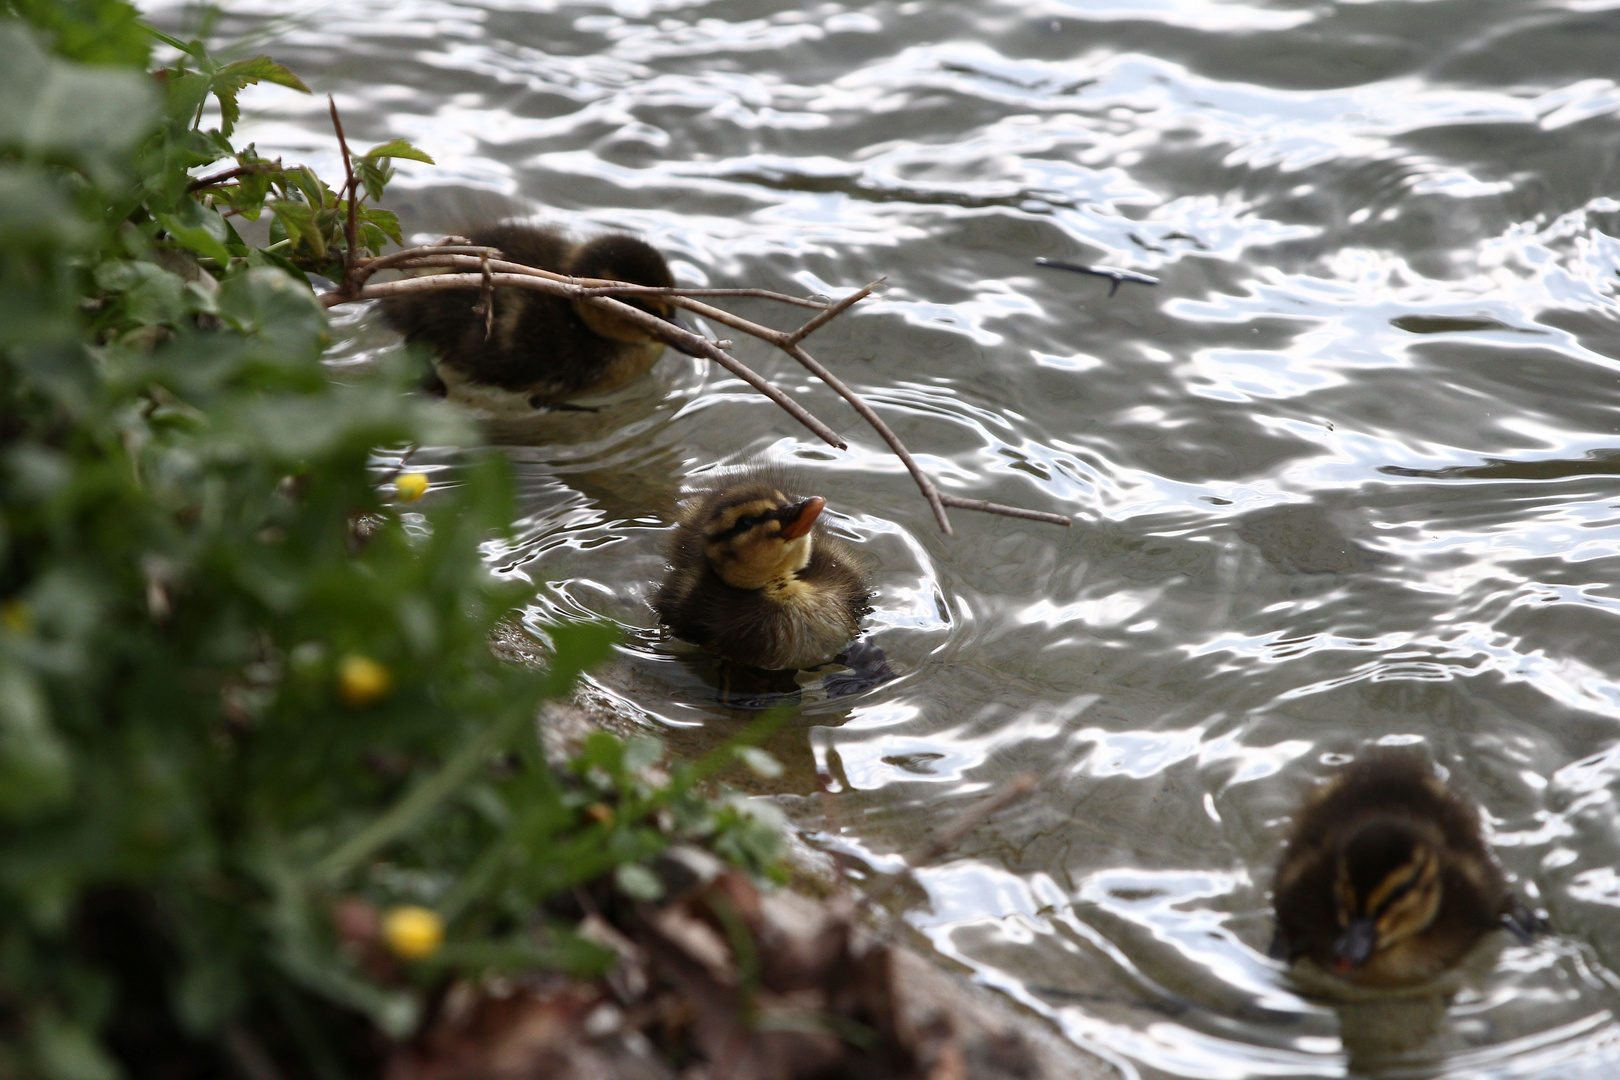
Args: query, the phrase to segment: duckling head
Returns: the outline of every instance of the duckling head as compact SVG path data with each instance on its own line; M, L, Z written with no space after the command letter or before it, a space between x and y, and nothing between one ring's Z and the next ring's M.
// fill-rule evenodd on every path
M1435 918L1441 903L1441 879L1437 837L1429 837L1411 821L1385 819L1368 822L1349 834L1338 853L1335 886L1336 914L1342 932L1334 946L1335 965L1342 973L1359 969L1379 952L1424 931Z
M567 273L579 277L602 279L662 288L674 287L674 279L662 254L638 238L623 234L607 234L582 243L568 261ZM591 331L601 337L620 342L644 346L662 342L641 327L589 303L575 301L572 308ZM685 328L676 315L674 306L663 297L618 297L625 303Z
M716 504L702 527L704 553L711 567L725 583L739 589L785 589L810 561L814 526L826 503L821 496L792 500L770 485L750 485Z

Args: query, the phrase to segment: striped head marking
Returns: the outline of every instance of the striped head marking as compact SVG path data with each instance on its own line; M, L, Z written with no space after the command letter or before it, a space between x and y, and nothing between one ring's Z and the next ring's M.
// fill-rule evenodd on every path
M1342 932L1334 948L1337 966L1342 972L1359 968L1378 952L1422 932L1434 920L1441 902L1440 864L1436 848L1407 822L1387 820L1368 823L1355 830L1341 847L1337 860L1334 894L1337 919Z
M775 489L751 491L745 497L721 502L703 526L705 556L724 582L742 590L785 586L809 563L813 539L812 529L826 502L820 496L793 501Z

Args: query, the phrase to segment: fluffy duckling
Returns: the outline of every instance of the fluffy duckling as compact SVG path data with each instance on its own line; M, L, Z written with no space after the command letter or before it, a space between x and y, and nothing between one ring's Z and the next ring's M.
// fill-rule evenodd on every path
M671 568L651 603L672 633L737 663L768 669L798 669L818 666L837 657L858 634L860 621L870 610L871 593L852 552L817 525L825 499L788 496L776 483L746 479L696 496L682 504L670 554Z
M1274 886L1276 929L1271 955L1293 962L1306 957L1322 970L1361 987L1393 987L1427 982L1459 962L1488 932L1505 926L1526 939L1536 925L1509 890L1483 835L1477 808L1446 787L1418 754L1380 749L1352 763L1307 798L1277 869Z
M664 343L631 323L587 304L524 289L500 288L493 291L494 319L487 336L484 314L474 311L481 294L473 289L430 292L393 298L384 302L385 319L409 339L426 342L439 353L437 391L476 401L491 390L520 395L533 407L556 404L576 397L611 392L645 375L664 352ZM507 260L563 274L669 288L675 283L663 256L642 240L623 234L608 234L578 243L554 227L506 222L474 229L471 242L500 249ZM624 302L680 325L673 306L658 297L625 297Z

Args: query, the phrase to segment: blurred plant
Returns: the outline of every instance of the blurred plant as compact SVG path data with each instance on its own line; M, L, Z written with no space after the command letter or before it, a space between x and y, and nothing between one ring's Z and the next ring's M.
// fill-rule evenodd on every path
M756 871L774 860L777 831L744 804L697 794L723 757L656 776L657 744L595 735L567 774L548 768L533 726L538 706L609 649L612 633L594 624L551 628L552 666L545 675L493 660L488 635L526 593L487 574L477 546L511 521L510 489L502 458L475 455L451 486L411 473L385 490L411 503L409 530L369 470L376 446L470 444L474 433L444 406L404 392L416 375L402 360L340 385L321 366L328 325L305 274L340 274L350 241L374 255L399 232L391 214L376 208L396 158L428 159L400 140L371 149L340 197L311 172L232 147L238 92L257 80L306 91L293 74L263 56L222 64L201 47L145 29L123 0L0 0L0 1007L0 1075L104 1080L132 1061L233 1059L240 1069L279 1059L320 1077L352 1075L374 1029L404 1035L445 970L603 965L605 953L544 915L547 898L609 873L632 895L652 895L657 881L640 865L674 837L699 837ZM231 222L273 214L269 247L246 244ZM153 38L178 51L177 63L149 73Z

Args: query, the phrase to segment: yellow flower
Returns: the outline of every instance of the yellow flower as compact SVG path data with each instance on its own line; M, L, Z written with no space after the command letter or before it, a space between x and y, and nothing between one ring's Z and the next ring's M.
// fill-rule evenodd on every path
M419 960L433 955L443 943L444 929L442 919L434 912L421 906L405 905L392 908L384 916L383 933L388 946L395 955L406 960Z
M419 471L400 474L395 481L395 488L399 499L404 502L414 502L421 498L428 489L429 483L427 476Z
M13 633L20 635L31 633L35 623L33 609L26 601L19 599L12 599L0 604L0 624Z
M392 674L385 666L367 657L356 654L349 654L340 661L338 676L338 695L345 704L354 708L363 708L376 702L392 692L394 683Z

